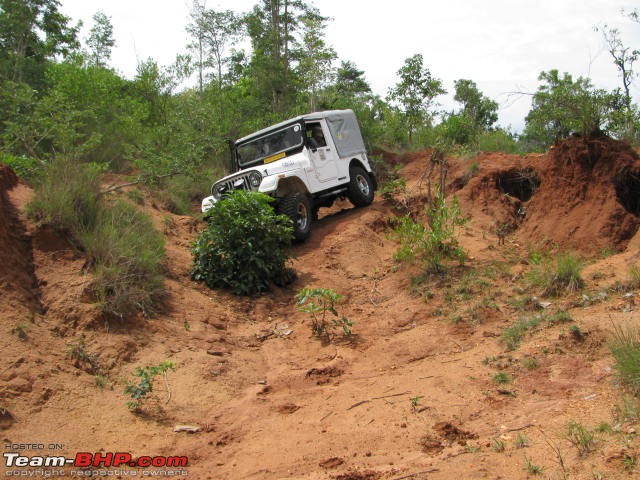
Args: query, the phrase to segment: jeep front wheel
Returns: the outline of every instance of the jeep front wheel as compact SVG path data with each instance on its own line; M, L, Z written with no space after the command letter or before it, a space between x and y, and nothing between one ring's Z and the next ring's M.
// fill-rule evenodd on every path
M312 216L309 199L304 193L295 193L284 197L279 201L277 212L290 218L293 224L293 236L296 241L303 241L309 236L312 220Z
M368 173L362 168L358 166L354 166L349 169L350 175L350 179L348 187L348 198L353 205L357 207L362 207L372 203L374 195L374 186Z

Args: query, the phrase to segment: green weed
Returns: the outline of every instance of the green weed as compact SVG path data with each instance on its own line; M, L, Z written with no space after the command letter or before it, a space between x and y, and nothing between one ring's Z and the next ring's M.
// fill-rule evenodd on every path
M579 423L573 421L569 423L566 436L567 440L575 446L579 452L583 457L595 449L595 438L592 432Z
M126 403L129 410L133 412L138 411L143 402L153 391L153 384L155 376L162 375L165 381L165 386L169 389L166 383L168 370L175 371L175 367L173 363L168 361L164 361L157 365L136 369L135 376L140 379L137 384L130 383L125 388L124 392L130 396L132 400Z
M340 302L344 297L333 289L325 288L303 288L296 296L299 311L310 314L312 321L312 333L318 337L329 336L329 328L343 327L342 328L346 336L351 336L352 332L351 327L355 324L345 316L340 316L336 309L336 304ZM331 313L332 317L328 318L327 313Z

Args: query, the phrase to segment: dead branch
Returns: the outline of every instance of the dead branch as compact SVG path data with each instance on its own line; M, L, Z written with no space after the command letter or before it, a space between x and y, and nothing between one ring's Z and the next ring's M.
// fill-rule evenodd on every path
M146 182L151 177L141 177L134 181L118 185L112 186L106 189L99 192L99 195L103 195L117 191L127 187L140 184ZM178 175L182 175L186 172L172 172L167 174L152 176L155 180L160 180L165 178L169 178Z

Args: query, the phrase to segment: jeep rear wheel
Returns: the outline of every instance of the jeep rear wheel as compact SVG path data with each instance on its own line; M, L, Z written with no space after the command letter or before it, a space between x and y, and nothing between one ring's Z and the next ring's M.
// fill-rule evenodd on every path
M366 206L372 203L374 196L374 187L371 179L368 173L362 168L358 166L354 166L349 169L350 175L350 179L348 187L348 197L353 206L360 207Z
M293 224L293 236L296 241L303 241L309 236L312 220L312 214L308 197L304 194L300 193L295 193L283 197L280 201L277 210L279 214L285 215L290 218Z

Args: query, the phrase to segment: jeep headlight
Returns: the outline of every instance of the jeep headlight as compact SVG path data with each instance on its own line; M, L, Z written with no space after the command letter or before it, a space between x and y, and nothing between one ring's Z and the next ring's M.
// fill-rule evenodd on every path
M251 187L255 188L257 189L260 185L262 181L262 176L259 172L255 171L252 171L249 175L249 180Z
M215 201L220 200L223 194L225 189L224 185L220 184L218 185L214 185L212 189L212 196L217 200Z

